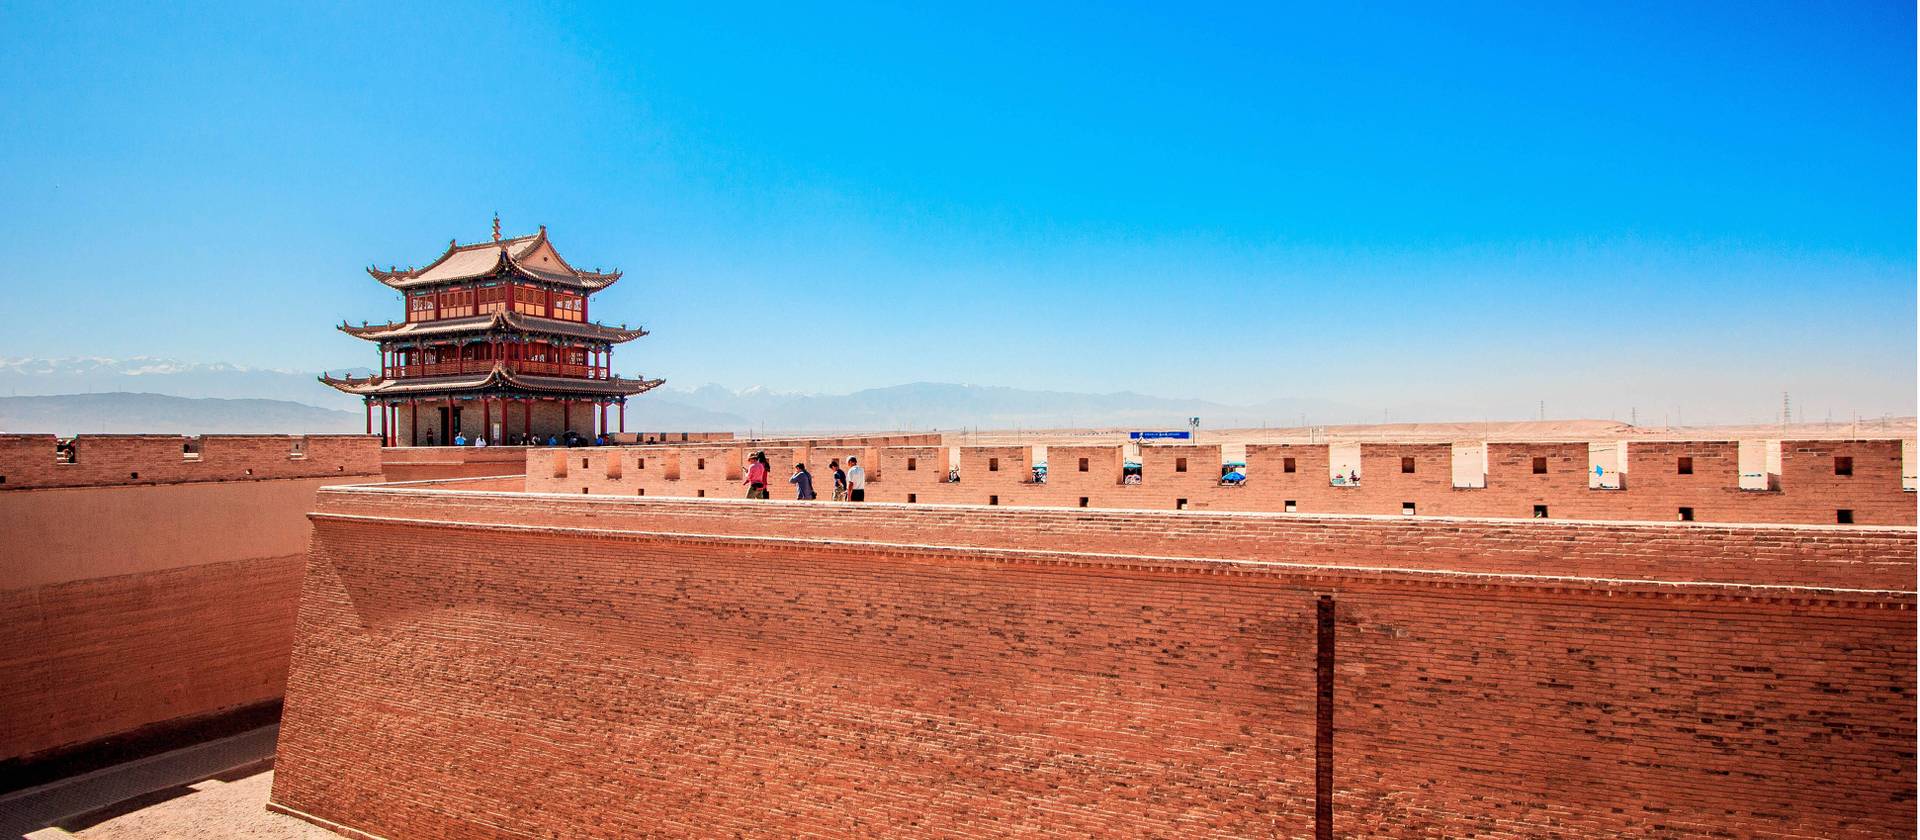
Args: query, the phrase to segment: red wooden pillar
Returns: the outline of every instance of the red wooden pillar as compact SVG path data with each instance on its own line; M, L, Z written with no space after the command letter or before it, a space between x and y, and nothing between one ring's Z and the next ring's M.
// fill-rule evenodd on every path
M623 434L625 433L624 401L620 402L618 411L619 415L619 432Z
M364 400L365 414L366 435L372 435L372 400Z
M459 430L454 420L454 399L450 394L446 399L447 413L442 445L453 445L453 441Z
M418 403L417 399L410 399L408 403L410 419L409 424L410 430L409 435L408 446L417 446L419 441L418 431L417 427L418 423Z
M388 415L387 407L383 403L381 414L381 429L382 443L383 447L391 445L389 434Z
M562 400L563 408L563 433L571 430L571 399Z
M483 396L479 399L482 409L482 420L481 429L476 437L481 438L487 437L490 431L490 400Z
M534 403L531 399L523 401L523 435L530 440L531 437L531 415Z

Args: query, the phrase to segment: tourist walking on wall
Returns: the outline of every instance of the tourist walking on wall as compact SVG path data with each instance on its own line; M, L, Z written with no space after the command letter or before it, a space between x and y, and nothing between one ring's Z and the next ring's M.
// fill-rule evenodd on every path
M863 502L865 498L866 475L864 469L858 463L857 458L850 457L847 462L849 468L847 474L847 480L849 500L855 502Z
M797 491L796 499L801 500L812 500L816 498L812 477L804 463L797 463L795 467L795 471L788 481L796 485Z
M847 475L837 458L831 460L829 465L833 483L833 492L832 501L846 501L847 489Z
M769 472L765 455L757 452L751 457L745 482L748 486L747 499L766 499L770 497L767 487Z

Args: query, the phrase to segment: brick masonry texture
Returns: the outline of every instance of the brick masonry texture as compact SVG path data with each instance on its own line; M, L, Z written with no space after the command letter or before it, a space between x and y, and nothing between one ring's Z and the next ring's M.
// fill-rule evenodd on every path
M380 473L380 449L378 436L346 435L207 435L192 439L177 435L80 435L73 439L75 457L72 463L57 463L55 455L56 439L53 435L0 434L0 491L40 488L278 479L282 478L363 476ZM184 451L189 440L197 441L197 453Z
M30 760L156 724L219 713L280 697L311 526L306 517L320 485L377 479L377 445L369 439L346 439L358 452L330 460L327 446L309 448L309 460L288 466L283 436L270 454L251 462L208 438L206 462L190 468L216 468L220 473L170 474L142 459L140 482L124 483L103 467L85 473L66 466L51 482L78 486L21 488L0 492L0 651L0 760ZM166 437L158 451L164 460L180 458L178 437ZM51 461L51 437L32 460L38 466ZM282 471L317 472L326 477L271 477ZM214 481L215 475L244 474L247 468L254 476ZM343 463L359 472L337 472Z
M525 451L519 447L393 447L380 450L382 474L388 482L405 482L426 480L523 474L526 462Z
M0 651L0 758L26 757L180 718L196 717L274 699L282 695L304 557L297 555L215 563L0 591Z
M1248 480L1238 487L1220 484L1222 458L1219 446L1149 446L1141 449L1142 481L1125 485L1119 446L1046 446L1047 481L1034 481L1035 446L946 446L927 443L817 446L802 442L527 450L525 466L528 491L575 494L738 498L745 495L737 467L746 453L765 449L776 466L775 497L793 498L785 479L795 461L807 462L824 499L830 497L827 461L856 454L869 471L868 501L1137 509L1285 512L1289 501L1301 513L1402 514L1411 502L1413 515L1531 518L1542 505L1548 518L1635 521L1677 521L1685 507L1696 522L1838 524L1841 509L1862 525L1915 525L1916 496L1902 488L1901 440L1778 441L1780 469L1769 478L1773 489L1742 490L1734 442L1630 442L1623 488L1589 488L1592 464L1587 443L1488 443L1484 486L1455 487L1450 444L1361 444L1358 467L1363 479L1357 486L1331 484L1328 445L1248 444ZM1693 473L1677 474L1679 456L1693 458ZM1851 475L1836 475L1837 458L1851 458ZM948 465L958 466L961 481L949 482ZM1544 459L1545 473L1534 473L1536 459Z
M592 498L361 487L322 490L298 624L273 796L276 806L387 837L622 836L1312 836L1317 597L1336 601L1333 811L1337 836L1912 837L1914 821L1914 534L1912 529L1653 525Z

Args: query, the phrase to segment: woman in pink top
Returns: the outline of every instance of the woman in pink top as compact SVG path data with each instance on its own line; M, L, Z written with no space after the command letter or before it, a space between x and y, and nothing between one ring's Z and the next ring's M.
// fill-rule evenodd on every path
M764 453L755 453L751 458L745 481L748 487L747 498L752 499L766 499L771 497L768 488L769 469Z

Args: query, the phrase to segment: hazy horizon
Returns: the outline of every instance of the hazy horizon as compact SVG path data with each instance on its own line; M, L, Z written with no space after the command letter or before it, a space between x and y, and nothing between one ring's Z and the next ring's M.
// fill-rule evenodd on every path
M1115 426L1149 428L1182 426L1188 416L1201 416L1209 428L1439 422L1507 422L1543 419L1539 413L1499 413L1471 404L1400 403L1384 406L1362 406L1299 395L1276 395L1264 400L1221 402L1173 394L1018 389L991 383L910 382L840 393L783 390L760 385L670 384L635 399L628 410L635 423L653 427L746 429L785 423L792 428L837 429L938 426L977 426L983 428ZM191 364L157 357L50 359L0 357L0 398L124 394L223 400L280 400L360 415L359 399L320 385L309 372L252 368L223 363ZM1779 422L1779 410L1742 416L1700 415L1660 407L1603 416L1566 415L1538 404L1546 419L1612 421L1642 426L1770 425ZM1796 402L1793 422L1815 424L1911 417L1911 413L1835 413ZM76 427L97 427L82 417Z

